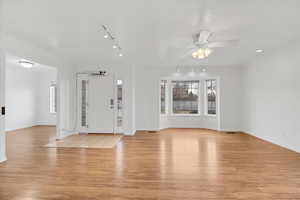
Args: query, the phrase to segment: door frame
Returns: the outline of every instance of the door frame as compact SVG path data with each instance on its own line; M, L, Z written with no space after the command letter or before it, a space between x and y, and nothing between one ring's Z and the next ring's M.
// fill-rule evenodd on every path
M76 74L76 98L77 102L76 104L77 118L76 116L77 122L77 127L78 133L89 133L89 129L88 126L84 127L85 126L81 126L81 105L82 101L81 97L81 82L82 80L86 80L88 85L89 83L89 77L90 77L92 73L95 73L99 71L95 71L95 72L80 72ZM110 77L111 75L113 79L113 95L114 99L113 118L113 134L120 133L116 130L118 130L117 123L117 98L116 87L117 89L116 77L114 73L109 73ZM89 120L88 113L89 96L88 93L89 93L88 88L89 88L87 85L87 109L86 113L87 117L87 126L88 124L88 118ZM124 97L124 87L122 92L123 94ZM123 115L123 119L124 121L124 117Z

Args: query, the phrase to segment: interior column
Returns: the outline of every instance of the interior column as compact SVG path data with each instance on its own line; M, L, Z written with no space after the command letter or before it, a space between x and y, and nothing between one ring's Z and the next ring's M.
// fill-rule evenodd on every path
M5 128L5 118L4 114L5 100L5 56L4 52L0 49L0 110L1 108L0 113L0 162L2 162L6 161L6 147Z

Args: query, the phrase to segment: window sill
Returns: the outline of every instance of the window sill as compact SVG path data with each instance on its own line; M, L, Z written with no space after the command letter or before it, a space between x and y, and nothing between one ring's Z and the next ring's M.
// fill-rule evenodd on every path
M214 118L218 116L216 115L210 114L206 114L203 116L210 117L214 117Z
M213 115L201 114L170 114L168 115L161 115L161 117L196 117L211 118L217 118L217 115Z
M199 114L171 114L168 116L175 117L199 117L203 115Z

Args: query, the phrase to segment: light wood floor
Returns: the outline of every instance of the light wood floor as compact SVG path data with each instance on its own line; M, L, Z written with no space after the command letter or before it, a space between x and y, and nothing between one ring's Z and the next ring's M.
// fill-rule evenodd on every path
M8 133L8 162L0 164L0 199L27 200L53 199L60 200L66 199L70 200L141 199L157 200L214 199L300 199L300 154L285 149L244 134L227 134L213 131L194 129L172 129L154 133L139 132L135 137L124 137L115 149L66 149L42 148L55 134L54 127L35 127Z

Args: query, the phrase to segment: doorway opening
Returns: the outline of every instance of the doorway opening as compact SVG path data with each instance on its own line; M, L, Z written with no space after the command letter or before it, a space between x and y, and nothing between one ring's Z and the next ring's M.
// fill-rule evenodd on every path
M41 64L11 55L6 55L5 92L6 115L5 116L5 130L9 131L36 126L43 126L54 127L53 130L56 131L57 96L57 68Z

